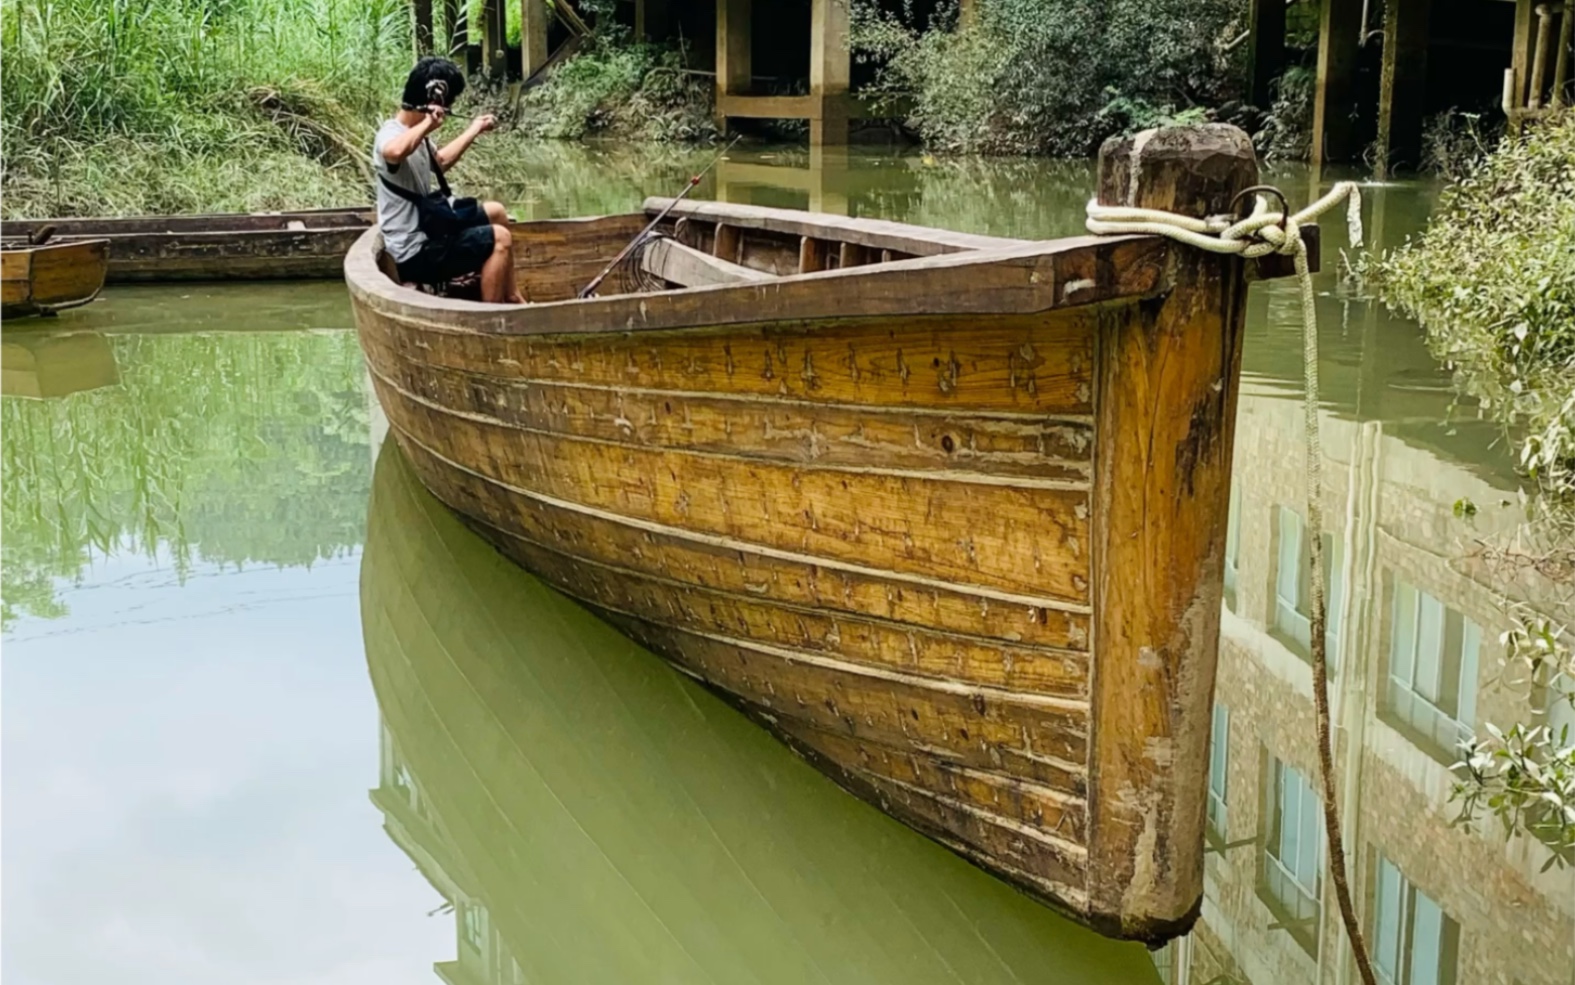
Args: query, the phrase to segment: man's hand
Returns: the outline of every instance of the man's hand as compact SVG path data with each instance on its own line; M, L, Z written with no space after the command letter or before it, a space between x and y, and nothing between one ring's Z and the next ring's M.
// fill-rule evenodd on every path
M496 128L497 124L496 118L492 113L477 115L473 120L471 126L478 134L492 131Z
M440 128L446 120L447 108L437 104L432 104L425 107L425 111L427 115L427 133L433 132Z

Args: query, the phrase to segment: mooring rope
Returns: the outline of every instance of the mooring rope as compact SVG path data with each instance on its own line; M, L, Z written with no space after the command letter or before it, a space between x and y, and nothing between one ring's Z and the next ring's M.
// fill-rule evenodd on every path
M1322 535L1321 478L1322 457L1318 413L1319 402L1318 345L1315 298L1307 251L1300 229L1345 199L1347 203L1347 222L1352 247L1362 247L1360 191L1355 181L1337 182L1327 194L1300 211L1287 216L1288 206L1277 212L1270 211L1269 194L1285 202L1283 194L1273 188L1256 189L1254 209L1244 220L1222 215L1200 219L1152 209L1100 205L1095 199L1087 205L1087 230L1098 235L1147 234L1163 236L1206 251L1252 259L1272 254L1291 255L1300 293L1304 339L1304 411L1307 496L1306 535L1309 539L1312 599L1310 625L1320 775L1324 789L1323 808L1331 878L1355 962L1365 985L1378 985L1351 896L1334 777L1329 706L1326 633L1327 619Z

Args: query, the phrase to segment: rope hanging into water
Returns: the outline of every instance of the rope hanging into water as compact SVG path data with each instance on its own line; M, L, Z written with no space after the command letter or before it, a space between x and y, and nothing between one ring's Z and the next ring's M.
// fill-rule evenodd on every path
M1310 627L1320 774L1324 790L1323 809L1331 878L1355 962L1365 985L1378 985L1351 896L1335 786L1329 712L1326 632L1327 620L1322 532L1321 481L1322 456L1318 414L1319 399L1318 348L1315 297L1306 246L1300 230L1343 200L1347 202L1347 222L1352 247L1362 247L1360 191L1355 181L1337 182L1326 195L1292 215L1282 193L1270 187L1247 189L1256 193L1253 211L1243 220L1221 215L1200 219L1152 209L1103 205L1091 200L1087 207L1087 230L1099 235L1146 234L1163 236L1212 253L1237 255L1247 260L1274 254L1291 255L1299 288L1304 337L1304 403L1307 515L1305 536L1309 539L1312 593ZM1270 211L1269 195L1279 198L1282 211Z

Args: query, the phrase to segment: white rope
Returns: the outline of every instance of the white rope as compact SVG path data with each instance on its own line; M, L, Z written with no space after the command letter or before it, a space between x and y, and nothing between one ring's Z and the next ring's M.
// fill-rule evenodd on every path
M1322 458L1319 425L1318 342L1314 291L1302 226L1311 223L1342 200L1347 201L1347 225L1353 248L1362 246L1360 195L1356 182L1337 182L1326 195L1292 216L1270 211L1267 196L1257 195L1252 213L1244 220L1222 215L1199 219L1151 209L1101 205L1094 199L1087 205L1087 230L1098 235L1139 234L1160 235L1215 254L1229 254L1251 259L1274 254L1291 255L1300 291L1304 336L1304 405L1307 520L1305 534L1309 541L1311 569L1311 643L1326 831L1338 900L1359 972L1365 984L1376 981L1350 896L1334 785L1329 720L1326 641L1327 618L1322 538L1321 473Z

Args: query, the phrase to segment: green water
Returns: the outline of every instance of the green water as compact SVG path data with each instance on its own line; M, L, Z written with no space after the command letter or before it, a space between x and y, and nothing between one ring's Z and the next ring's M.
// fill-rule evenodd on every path
M838 790L721 703L486 549L420 490L382 433L339 284L119 289L48 326L4 332L3 469L3 943L0 971L9 982L183 981L726 982L1354 982L1319 864L1301 558L1301 332L1292 284L1253 288L1240 413L1215 734L1204 915L1195 934L1153 955L1078 929ZM1534 601L1558 587L1502 580L1471 551L1516 527L1516 481L1498 431L1459 400L1412 326L1348 296L1329 274L1319 276L1326 512L1335 577L1331 639L1341 792L1358 903L1391 982L1568 985L1575 962L1575 874L1540 869L1541 848L1449 826L1447 742L1464 730L1524 719L1536 698L1499 673L1496 640L1508 623L1496 592ZM699 193L773 205L825 208L1004 235L1045 236L1076 232L1090 180L1085 164L937 161L889 155L823 160L777 149L740 155ZM519 213L542 216L617 210L676 187L694 156L547 146L522 169L532 182L499 191ZM1369 230L1390 243L1419 228L1431 197L1424 187L1369 188ZM1277 176L1295 199L1310 190L1306 175ZM1474 519L1454 516L1460 498L1478 505Z

